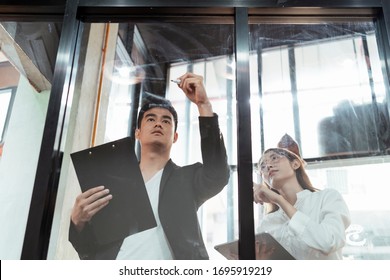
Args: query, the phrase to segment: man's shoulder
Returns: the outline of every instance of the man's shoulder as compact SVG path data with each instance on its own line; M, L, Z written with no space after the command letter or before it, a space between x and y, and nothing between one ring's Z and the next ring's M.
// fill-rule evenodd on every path
M176 164L176 163L171 160L169 160L165 168L165 169L182 170L197 168L203 165L201 164L203 163L198 162L191 164L181 166Z

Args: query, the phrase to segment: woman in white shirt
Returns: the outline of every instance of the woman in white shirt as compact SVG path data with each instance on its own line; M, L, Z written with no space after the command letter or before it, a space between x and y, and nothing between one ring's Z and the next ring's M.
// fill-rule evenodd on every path
M307 260L312 259L342 259L342 249L346 242L345 231L350 224L350 216L348 208L340 193L333 189L316 190L312 185L304 167L305 163L299 155L299 148L291 137L285 135L279 143L279 147L266 150L260 160L258 167L263 179L264 184L254 184L254 202L267 205L267 214L259 224L260 232L268 232L292 255L297 259ZM257 243L256 254L257 259L265 258L264 254L270 252L273 248L266 248L264 244Z

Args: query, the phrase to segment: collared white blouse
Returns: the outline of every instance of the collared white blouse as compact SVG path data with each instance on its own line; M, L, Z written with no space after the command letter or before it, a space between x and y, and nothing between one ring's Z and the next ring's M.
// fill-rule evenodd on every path
M347 206L343 198L339 192L333 189L326 189L316 192L311 192L305 189L297 194L297 200L294 207L298 210L290 220L281 208L275 212L265 215L264 219L260 222L258 232L268 232L288 251L297 259L305 260L328 259L342 259L342 249L346 242L345 231L350 224L350 214Z

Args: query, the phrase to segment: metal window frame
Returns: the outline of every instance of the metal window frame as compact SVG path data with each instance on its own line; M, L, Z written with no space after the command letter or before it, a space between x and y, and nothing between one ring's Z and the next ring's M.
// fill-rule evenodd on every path
M147 17L156 17L195 16L202 22L202 16L215 17L220 21L226 16L235 16L235 37L240 39L235 42L237 65L237 121L239 128L238 139L239 209L240 259L254 259L253 237L253 221L247 213L253 213L252 194L252 174L248 171L252 169L250 126L247 121L249 112L249 71L247 27L249 18L258 16L269 17L280 15L298 20L303 17L310 17L311 15L333 17L360 17L367 13L376 14L378 21L378 28L382 37L383 59L383 69L390 80L390 1L372 0L266 0L262 1L244 0L190 0L185 2L176 0L135 0L131 1L121 0L40 0L33 3L28 0L15 0L12 5L0 3L0 20L27 21L62 20L63 26L54 74L52 87L32 197L21 259L46 259L61 167L64 123L67 115L66 108L69 91L72 85L70 65L75 63L77 56L76 49L82 21L96 22L109 20L113 18L118 21L134 17L137 21ZM390 98L388 91L386 98Z

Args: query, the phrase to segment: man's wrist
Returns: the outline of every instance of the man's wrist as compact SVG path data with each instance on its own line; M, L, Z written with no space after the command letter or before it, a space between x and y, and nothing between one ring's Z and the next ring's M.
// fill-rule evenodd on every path
M85 222L80 222L82 221L76 222L75 222L72 218L71 221L74 226L78 232L81 232L84 228L85 226Z
M206 103L198 104L198 107L199 115L203 117L210 117L214 116L214 113L212 108L212 104L209 102Z

